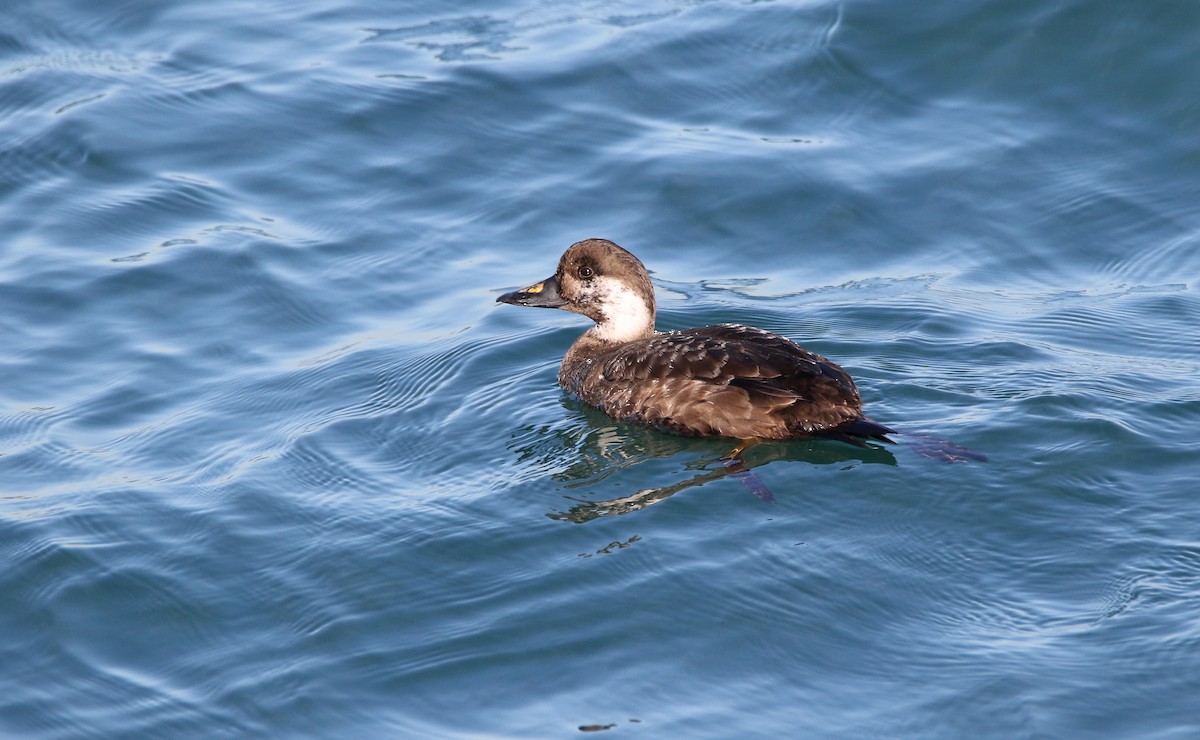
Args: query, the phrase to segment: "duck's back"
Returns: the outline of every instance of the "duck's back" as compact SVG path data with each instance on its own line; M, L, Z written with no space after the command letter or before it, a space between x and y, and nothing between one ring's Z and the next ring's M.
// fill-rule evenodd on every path
M560 383L585 401L618 418L639 421L684 435L779 439L824 433L880 435L891 431L862 417L860 397L850 376L841 367L781 336L742 325L719 325L660 334L611 347L592 347L569 353L560 370Z

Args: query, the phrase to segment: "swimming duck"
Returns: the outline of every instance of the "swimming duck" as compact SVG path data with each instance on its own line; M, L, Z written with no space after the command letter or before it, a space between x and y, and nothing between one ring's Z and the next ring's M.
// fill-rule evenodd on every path
M496 301L516 305L562 309L586 316L596 322L570 346L561 364L557 380L564 389L615 418L647 424L669 432L689 436L722 436L747 442L817 436L830 437L862 446L861 437L890 441L884 435L897 432L864 416L858 391L849 373L829 360L771 332L733 323L667 332L655 331L655 299L650 276L640 259L606 239L588 239L575 243L562 255L554 275L531 286L499 296Z

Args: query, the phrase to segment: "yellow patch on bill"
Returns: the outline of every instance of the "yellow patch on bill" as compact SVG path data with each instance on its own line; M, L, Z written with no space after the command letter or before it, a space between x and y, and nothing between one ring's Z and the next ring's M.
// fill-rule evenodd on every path
M540 282L536 284L525 289L523 292L527 293L534 294L542 292L544 288L544 282Z

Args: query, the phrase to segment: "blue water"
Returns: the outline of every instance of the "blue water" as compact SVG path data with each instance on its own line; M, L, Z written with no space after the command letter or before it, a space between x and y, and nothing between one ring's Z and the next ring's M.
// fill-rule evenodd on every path
M1200 735L1200 338L1200 4L990 0L889 3L676 1L326 3L38 0L0 3L0 736L25 738L142 737L654 737L1195 737ZM578 316L494 304L497 294L546 277L572 241L607 236L640 255L657 281L660 329L739 321L788 335L850 370L874 419L986 452L988 463L940 464L908 443L859 449L831 441L760 445L746 454L766 495L720 464L729 441L680 439L616 422L564 396L554 383L557 362L584 325Z

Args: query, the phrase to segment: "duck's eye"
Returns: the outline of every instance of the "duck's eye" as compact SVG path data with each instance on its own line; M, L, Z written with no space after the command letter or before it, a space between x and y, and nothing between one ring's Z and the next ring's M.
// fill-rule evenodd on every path
M584 265L579 268L578 273L579 277L583 279L590 279L594 274L594 270L590 266Z

